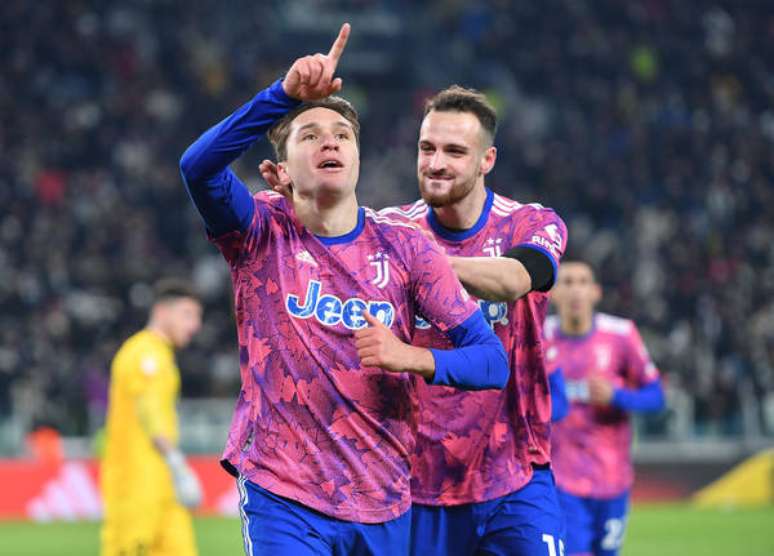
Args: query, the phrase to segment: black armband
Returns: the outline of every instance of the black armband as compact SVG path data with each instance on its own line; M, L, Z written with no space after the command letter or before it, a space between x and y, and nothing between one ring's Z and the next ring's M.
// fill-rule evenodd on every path
M538 250L523 246L517 246L506 252L503 256L520 261L524 266L531 278L532 290L544 292L550 290L554 282L554 266L552 261L549 256Z

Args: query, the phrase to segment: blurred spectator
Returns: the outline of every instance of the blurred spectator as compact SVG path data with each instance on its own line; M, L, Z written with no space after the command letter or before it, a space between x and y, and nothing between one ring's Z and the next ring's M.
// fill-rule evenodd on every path
M363 114L361 202L379 207L415 199L415 144L422 98L454 81L488 91L502 114L497 170L489 182L496 190L526 202L537 201L557 209L570 226L570 249L594 261L607 290L603 310L636 319L669 383L692 392L698 433L739 433L742 407L752 400L763 406L774 394L774 114L774 13L765 2L682 2L675 0L506 2L502 0L411 2L361 1L249 2L60 2L42 7L22 0L0 3L2 66L0 92L0 417L15 410L57 423L63 434L91 432L97 427L110 354L140 323L149 302L148 285L163 274L189 274L208 295L206 325L194 347L181 354L186 396L235 396L239 382L227 269L207 242L180 181L177 165L181 152L203 129L280 75L294 55L324 46L342 20L353 21L353 41L342 64L346 94ZM236 168L257 189L257 162L270 151L264 144Z

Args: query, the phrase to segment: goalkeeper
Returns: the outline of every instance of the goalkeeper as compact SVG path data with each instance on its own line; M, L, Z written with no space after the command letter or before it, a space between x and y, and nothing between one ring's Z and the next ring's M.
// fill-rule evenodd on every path
M189 509L197 506L201 500L201 487L177 446L178 430L175 406L180 386L180 375L174 357L174 349L186 346L201 326L202 305L188 283L167 278L157 284L149 321L146 328L132 336L121 346L112 363L110 393L106 427L106 447L101 469L101 483L105 512L101 538L103 556L152 556L163 555L186 556L197 554Z

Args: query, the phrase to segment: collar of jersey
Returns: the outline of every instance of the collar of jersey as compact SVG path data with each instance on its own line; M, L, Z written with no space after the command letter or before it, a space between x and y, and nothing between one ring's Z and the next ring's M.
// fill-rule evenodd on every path
M358 218L356 226L349 232L343 235L337 236L324 236L314 235L322 243L327 246L348 243L357 238L364 229L365 219L365 211L363 207L359 207L358 212Z
M561 326L559 326L558 331L558 336L564 339L574 341L582 341L587 339L593 335L597 328L596 323L597 319L596 312L592 317L592 325L590 329L586 333L577 335L569 334L564 333L561 329Z
M486 188L487 195L483 209L477 221L472 227L465 230L454 230L444 227L437 219L433 210L429 210L426 217L429 225L437 235L449 241L462 241L473 236L484 227L487 222L494 198L494 193L488 188Z

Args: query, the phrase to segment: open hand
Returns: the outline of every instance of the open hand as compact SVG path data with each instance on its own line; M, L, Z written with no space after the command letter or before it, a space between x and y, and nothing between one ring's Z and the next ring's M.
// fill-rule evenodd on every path
M342 79L334 76L337 65L347 43L350 32L350 24L343 24L337 37L327 54L318 53L300 58L295 61L286 75L282 85L285 92L289 97L304 101L310 101L322 99L338 92L342 87Z

